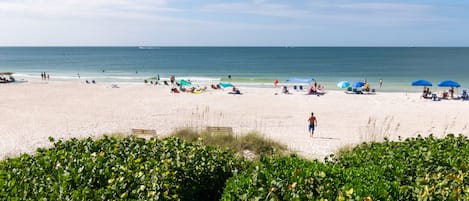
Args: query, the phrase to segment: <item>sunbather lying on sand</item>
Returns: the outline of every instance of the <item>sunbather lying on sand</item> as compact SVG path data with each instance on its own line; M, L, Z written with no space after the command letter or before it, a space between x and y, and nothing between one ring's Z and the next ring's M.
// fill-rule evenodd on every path
M242 94L239 89L238 89L234 87L233 87L231 92L228 93L231 94Z

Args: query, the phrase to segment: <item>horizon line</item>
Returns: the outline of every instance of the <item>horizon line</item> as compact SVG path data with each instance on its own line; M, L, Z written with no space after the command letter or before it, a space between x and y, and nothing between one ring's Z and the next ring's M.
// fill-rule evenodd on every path
M157 48L164 47L169 48L175 47L188 48L193 48L191 47L198 48L202 47L213 48L227 47L238 48L469 48L469 46L357 46L337 46L333 45L329 46L313 46L305 45L293 46L287 45L283 46L277 45L261 45L257 46L251 45L194 45L8 45L6 46L0 45L0 48L62 48L66 47L75 48L84 48L88 47L103 48L115 48L122 47L120 48L131 47L136 47L134 48L143 47L150 47Z

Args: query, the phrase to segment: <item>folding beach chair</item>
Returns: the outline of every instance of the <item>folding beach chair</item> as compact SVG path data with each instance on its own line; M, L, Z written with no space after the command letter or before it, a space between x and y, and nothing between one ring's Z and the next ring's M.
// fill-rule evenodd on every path
M461 96L462 100L469 100L469 95L468 95L466 90L463 90Z

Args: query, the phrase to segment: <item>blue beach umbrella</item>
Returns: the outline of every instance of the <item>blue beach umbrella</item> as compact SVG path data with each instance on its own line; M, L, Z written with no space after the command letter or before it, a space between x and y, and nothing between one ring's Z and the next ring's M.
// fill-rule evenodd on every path
M303 78L293 77L286 80L287 83L310 83L314 81L314 79L312 78L305 78L307 79Z
M342 81L337 84L338 87L343 89L344 88L348 88L350 86L350 82L348 81Z
M353 84L353 87L358 88L358 87L362 87L366 84L364 82L360 81L356 82Z
M454 81L450 80L445 80L438 83L439 88L440 87L456 87L456 88L460 87L460 84Z
M224 88L230 87L234 87L235 86L231 83L226 83L220 82L219 85Z
M417 80L415 81L414 81L410 84L413 86L432 86L432 83L430 81L424 80Z

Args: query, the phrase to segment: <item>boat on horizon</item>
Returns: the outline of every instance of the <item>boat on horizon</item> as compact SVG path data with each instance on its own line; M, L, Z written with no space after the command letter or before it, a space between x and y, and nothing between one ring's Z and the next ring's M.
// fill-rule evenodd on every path
M138 49L145 50L161 49L159 48L161 47L157 47L145 46L139 46Z

